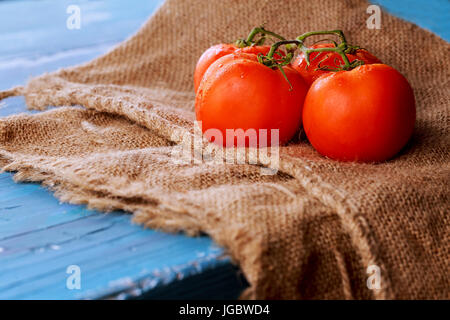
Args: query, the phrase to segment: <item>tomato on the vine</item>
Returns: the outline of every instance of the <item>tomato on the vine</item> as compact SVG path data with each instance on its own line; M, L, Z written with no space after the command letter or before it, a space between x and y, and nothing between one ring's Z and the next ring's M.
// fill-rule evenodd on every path
M323 74L329 73L329 71L323 69L323 67L339 67L343 62L342 58L337 52L314 52L310 54L310 64L308 65L304 54L300 53L291 64L293 68L301 74L308 85L310 85ZM364 64L382 63L380 60L365 49L355 49L354 52L346 54L350 62L357 60L364 62ZM326 43L324 44L316 44L311 46L312 49L323 48L332 48L336 45L332 43Z
M237 41L238 46L245 49L224 45L210 49L202 57L197 66L195 83L198 87L195 106L197 120L202 122L202 131L209 140L224 146L267 146L275 144L267 134L266 140L251 139L245 134L243 140L233 135L230 142L226 133L230 130L246 132L252 129L256 131L278 129L279 135L278 144L287 143L303 123L304 130L313 147L321 154L333 159L345 161L380 162L391 158L403 148L413 133L416 115L414 93L406 78L393 68L383 64L367 50L348 44L344 34L341 30L315 31L304 33L291 41L261 28L254 28L246 40ZM317 35L333 35L339 37L339 43L317 44L309 48L304 45L306 39ZM253 41L257 33L273 35L280 40L271 46L260 46L260 41ZM303 53L291 61L297 48ZM285 46L285 51L280 51L279 46Z
M319 153L332 159L346 161L379 162L389 159L399 152L411 137L414 127L416 115L414 94L412 89L405 77L392 67L382 64L366 64L347 71L332 72L317 79L310 88L306 97L303 110L303 124L305 132L310 142Z
M282 36L266 29L262 26L253 28L245 39L239 39L233 44L218 44L211 47L204 52L199 59L195 68L194 77L194 88L196 93L205 72L213 62L224 56L235 52L238 53L245 53L259 55L266 55L272 46L263 45L267 37L270 37L278 39L284 39Z
M204 74L211 64L220 58L224 56L235 52L238 53L238 52L258 55L259 54L265 55L270 51L270 46L266 45L256 46L248 46L240 48L233 44L219 44L211 47L204 52L199 59L196 66L194 74L194 88L196 92Z
M259 62L255 54L237 52L222 57L210 65L203 77L197 91L195 107L197 120L202 122L202 130L210 141L226 146L241 146L260 147L287 143L300 128L303 102L307 91L307 86L298 72L288 66L282 66L286 79L278 68L271 68ZM257 142L246 138L245 142L235 137L230 141L226 137L229 129L234 130L255 130L257 134L263 129L267 129L267 140L262 140L258 137ZM271 141L271 129L278 129L279 141ZM217 131L224 138L220 141L217 140Z

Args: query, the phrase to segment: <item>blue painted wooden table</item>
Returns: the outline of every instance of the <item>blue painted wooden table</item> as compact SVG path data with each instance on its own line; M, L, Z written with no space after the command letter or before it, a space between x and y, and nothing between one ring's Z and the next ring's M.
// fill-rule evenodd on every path
M46 190L37 184L13 182L11 173L1 173L0 178L0 299L90 299L113 298L236 298L246 285L245 281L221 248L217 247L207 236L193 238L149 230L132 224L129 215L119 212L105 214L80 206L60 203ZM31 76L87 61L101 54L136 31L139 27L158 6L161 1L121 1L117 0L101 1L4 1L0 4L0 90L24 83ZM450 40L449 16L450 4L449 0L419 1L401 1L378 0L373 2L386 6L388 10L435 32L445 39ZM0 103L0 117L27 111L23 97L12 97ZM66 26L67 6L77 4L81 10L81 28L69 30ZM79 267L81 288L70 289L68 268L73 265Z

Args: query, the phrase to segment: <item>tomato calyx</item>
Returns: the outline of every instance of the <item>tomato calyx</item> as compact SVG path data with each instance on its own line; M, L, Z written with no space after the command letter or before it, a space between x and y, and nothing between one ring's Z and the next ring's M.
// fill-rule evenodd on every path
M347 54L352 54L361 49L359 46L355 46L348 44L344 34L342 30L331 30L329 31L318 31L308 32L295 38L299 41L298 46L305 56L305 60L308 66L310 63L310 57L311 53L316 52L333 52L338 54L341 56L343 63L335 67L327 66L321 66L319 62L318 70L321 70L334 72L351 70L359 66L364 64L364 61L356 59L352 62L348 59ZM333 40L334 47L312 48L306 47L303 42L309 37L310 37L315 35L337 35L340 41L341 42L337 43Z
M291 44L296 43L290 40L283 40L274 44L267 55L260 54L257 56L258 62L272 69L278 68L289 85L290 92L293 88L283 69L283 67L291 63L296 49L295 46L291 46ZM284 45L286 49L286 53L283 55L281 59L274 57L275 53L279 52L278 49L281 45Z
M281 72L286 81L288 82L291 90L292 90L292 86L287 77L282 67L288 65L291 61L293 57L293 53L295 52L295 47L291 46L287 43L285 46L287 52L286 53L278 51L278 47L271 52L270 57L262 54L258 54L258 61L264 65L270 68L278 68ZM252 29L247 38L245 39L238 39L235 44L238 48L242 48L250 46L259 46L264 44L268 37L272 37L281 41L286 41L284 37L274 32L265 29L263 25ZM259 34L259 39L255 40L255 39Z

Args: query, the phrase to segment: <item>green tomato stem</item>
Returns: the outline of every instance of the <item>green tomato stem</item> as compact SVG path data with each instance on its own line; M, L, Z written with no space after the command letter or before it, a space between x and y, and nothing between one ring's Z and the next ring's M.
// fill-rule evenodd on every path
M280 40L284 40L286 39L282 36L274 32L265 29L264 27L260 26L261 27L257 27L253 28L249 34L246 39L238 39L235 44L239 47L241 48L253 45L261 45L263 44L265 40L267 35L268 35ZM258 41L254 41L254 40L257 35L261 35L261 37Z
M296 48L292 46L287 48L289 53L293 53L290 57L292 60L294 51L298 48L304 53L307 65L310 65L310 55L314 52L334 52L340 55L344 64L339 67L331 69L331 68L320 67L321 70L333 71L335 72L345 70L350 70L365 63L359 60L349 61L347 54L352 53L360 47L348 45L344 33L340 30L331 30L329 31L314 31L305 33L299 36L294 40L282 40L273 44L267 56L261 59L262 63L269 67L275 67L280 63L273 58L273 57L278 48L283 45L290 45L295 44ZM304 45L304 41L309 37L314 36L315 35L336 35L339 37L340 43L333 42L335 46L334 47L316 48L310 48ZM289 59L288 63L285 58L282 63L285 64L291 63Z

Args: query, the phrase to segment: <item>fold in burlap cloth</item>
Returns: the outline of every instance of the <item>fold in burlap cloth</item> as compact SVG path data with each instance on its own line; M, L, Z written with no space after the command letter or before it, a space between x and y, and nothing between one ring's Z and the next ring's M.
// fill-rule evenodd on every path
M33 79L24 87L1 93L0 97L24 94L29 108L43 109L47 106L81 105L85 107L64 107L33 115L20 114L0 120L0 164L4 170L16 171L16 180L41 181L63 201L82 203L101 210L123 209L133 213L137 221L152 227L170 231L183 230L191 234L205 232L226 249L241 268L250 284L243 297L259 298L449 298L449 198L449 44L434 35L411 24L383 13L381 30L367 29L366 1L285 1L282 6L278 1L195 1L175 0L166 2L137 34L107 54L87 64L62 70ZM414 88L417 101L418 120L412 140L401 154L389 162L375 165L334 162L319 156L307 142L296 142L280 150L280 169L277 175L262 175L258 165L193 163L180 165L172 161L173 150L185 134L191 134L194 117L192 76L197 58L212 44L232 41L263 22L271 29L292 37L309 30L344 29L352 43L361 45L404 74ZM367 267L375 264L381 269L381 289L370 290L366 285Z

